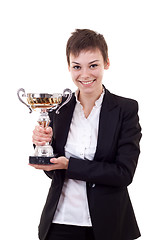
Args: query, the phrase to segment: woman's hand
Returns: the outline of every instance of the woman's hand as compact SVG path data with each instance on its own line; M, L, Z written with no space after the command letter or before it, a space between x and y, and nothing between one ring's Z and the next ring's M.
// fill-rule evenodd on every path
M42 146L46 144L44 143L51 142L53 134L53 131L51 127L44 128L40 126L36 126L34 130L33 131L32 139L33 143L37 146ZM65 157L61 156L63 157L56 158L52 158L51 157L50 162L54 164L48 165L30 164L29 165L37 169L40 169L45 171L49 171L59 169L67 169L68 167L69 160Z
M53 134L53 131L51 127L44 128L40 126L36 126L34 130L33 131L32 139L33 143L37 146L42 146L46 144L44 143L51 142Z
M68 169L69 160L65 157L61 156L63 157L53 158L52 159L51 157L50 162L54 164L49 165L45 165L33 164L28 164L31 166L37 169L44 170L44 171L48 171L60 169Z

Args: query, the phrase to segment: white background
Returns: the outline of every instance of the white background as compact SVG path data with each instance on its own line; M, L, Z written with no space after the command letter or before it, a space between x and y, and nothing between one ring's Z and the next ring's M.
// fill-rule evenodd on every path
M28 92L62 92L64 88L69 87L74 92L75 88L68 72L65 52L66 42L74 28L89 28L103 34L108 44L111 65L109 70L105 72L104 84L110 91L119 95L136 99L139 103L139 114L143 132L143 137L141 143L141 153L138 166L133 183L129 186L129 191L142 235L141 240L160 239L159 225L160 205L160 174L159 139L160 129L159 125L160 119L160 108L158 80L160 80L160 75L159 71L160 61L159 1L137 0L89 1L85 0L77 1L69 0L65 1L19 0L1 0L0 5L0 49L1 113L0 121L1 126L0 191L0 218L1 234L3 240L13 239L20 240L37 240L37 228L42 209L44 205L50 183L50 179L46 177L44 173L28 166L28 156L32 154L32 131L36 123L37 113L30 114L27 108L18 101L16 90L22 87Z

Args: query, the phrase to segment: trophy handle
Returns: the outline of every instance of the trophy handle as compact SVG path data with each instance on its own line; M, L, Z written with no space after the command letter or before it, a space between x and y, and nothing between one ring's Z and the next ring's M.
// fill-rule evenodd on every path
M67 97L66 101L64 102L63 103L63 104L59 106L60 107L56 110L56 114L59 114L59 110L65 105L69 102L72 96L72 91L70 89L66 88L63 92L63 97Z
M32 110L31 107L23 101L21 97L20 96L20 92L24 93L22 95L22 97L26 97L25 90L23 88L19 88L21 89L18 89L17 93L18 97L19 100L25 105L29 108L31 114Z

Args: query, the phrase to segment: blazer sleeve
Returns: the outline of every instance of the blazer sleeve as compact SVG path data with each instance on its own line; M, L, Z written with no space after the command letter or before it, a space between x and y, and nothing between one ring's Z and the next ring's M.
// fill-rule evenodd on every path
M141 128L139 123L138 110L138 103L133 100L124 105L122 111L121 109L122 115L122 120L120 121L119 132L114 142L114 151L112 159L107 159L100 160L94 159L93 161L87 160L83 160L71 157L69 160L69 164L68 169L66 173L68 178L80 180L96 184L100 184L109 186L118 187L128 186L132 181L135 171L140 151L139 142L141 138Z

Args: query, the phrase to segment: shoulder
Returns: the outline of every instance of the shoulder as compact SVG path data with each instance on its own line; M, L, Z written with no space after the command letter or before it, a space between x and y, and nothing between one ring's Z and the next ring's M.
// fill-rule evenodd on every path
M112 100L116 106L118 106L121 110L129 112L132 111L130 112L136 111L137 113L139 106L138 108L138 104L137 100L130 98L125 97L117 95L108 91L107 89L106 92L106 100L107 98Z
M132 107L130 106L134 107L138 106L138 102L134 99L120 96L118 95L112 94L115 98L118 104L118 105L126 107L129 106L127 107Z

